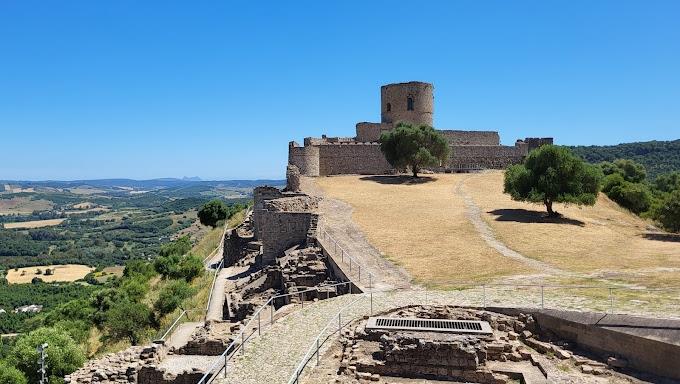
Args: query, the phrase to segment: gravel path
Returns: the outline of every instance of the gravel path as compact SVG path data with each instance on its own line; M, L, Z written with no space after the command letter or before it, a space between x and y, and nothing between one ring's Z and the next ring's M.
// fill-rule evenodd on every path
M560 276L568 276L572 274L562 270L551 265L525 256L513 250L507 246L496 237L491 227L482 219L480 207L476 204L471 196L466 193L464 183L470 177L465 177L458 182L455 189L455 193L463 199L466 207L466 215L470 222L472 223L482 239L492 248L504 256L520 262L545 274Z
M165 343L167 346L176 348L177 349L185 345L190 339L192 335L199 327L203 326L204 323L202 322L189 322L180 324L172 333L169 338Z
M370 273L373 277L375 289L411 288L411 278L407 272L383 257L378 250L369 243L360 229L352 220L352 206L342 201L325 197L323 192L316 184L312 178L301 177L301 189L309 195L323 197L318 207L321 218L318 229L327 231L333 239L362 266L362 275Z
M213 362L215 358L214 356L192 355L167 355L158 365L158 367L164 370L168 373L175 374L180 374L185 371L192 371L195 367L201 371L207 370Z

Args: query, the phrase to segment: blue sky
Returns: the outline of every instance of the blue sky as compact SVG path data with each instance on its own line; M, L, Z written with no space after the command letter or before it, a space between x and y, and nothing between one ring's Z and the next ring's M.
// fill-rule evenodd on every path
M62 1L2 0L0 8L0 179L73 179L118 177L141 178L196 176L206 179L283 178L289 140L325 134L351 136L357 121L379 121L379 85L412 80L432 82L435 86L435 127L450 129L498 130L505 144L527 136L553 136L559 144L600 144L680 138L680 1L274 1L270 2L184 1Z

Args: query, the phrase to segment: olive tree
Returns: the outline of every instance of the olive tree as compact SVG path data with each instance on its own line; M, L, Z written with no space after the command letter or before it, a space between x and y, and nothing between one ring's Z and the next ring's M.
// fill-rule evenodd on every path
M414 177L418 177L418 171L424 167L441 165L448 157L450 152L450 148L445 138L433 128L425 125L415 127L411 125L403 123L399 123L396 128L381 135L380 142L380 148L388 162L394 167L398 169L410 168Z

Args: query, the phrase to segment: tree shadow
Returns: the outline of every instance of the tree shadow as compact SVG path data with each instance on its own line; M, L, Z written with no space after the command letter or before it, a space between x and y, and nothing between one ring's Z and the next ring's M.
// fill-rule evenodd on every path
M680 243L680 234L664 233L648 232L641 235L643 238L656 241L671 242L676 242Z
M373 176L365 176L360 178L360 180L365 181L370 181L375 182L380 184L393 185L413 185L422 184L438 180L436 178L429 176L420 176L417 178L413 178L412 176L404 175L375 175Z
M586 226L584 222L576 219L572 219L559 215L561 216L550 217L544 212L522 209L496 209L487 213L497 216L494 220L499 221L503 221L525 223L539 223L562 224L581 226L581 227Z

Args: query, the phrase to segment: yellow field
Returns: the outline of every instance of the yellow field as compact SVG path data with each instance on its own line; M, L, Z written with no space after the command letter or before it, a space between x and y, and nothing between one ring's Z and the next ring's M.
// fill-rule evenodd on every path
M53 207L53 203L47 200L41 199L32 201L30 197L23 197L15 197L11 199L0 199L0 215L19 214L29 214L35 211L42 211L51 209Z
M4 228L8 229L25 228L31 229L32 228L38 228L42 227L53 226L61 224L65 220L63 217L58 219L38 220L34 221L18 222L4 223Z
M405 268L416 281L439 285L457 281L476 280L544 272L502 255L486 243L468 217L465 196L471 197L480 210L481 219L490 226L493 234L498 241L529 259L540 260L550 267L588 278L604 278L647 285L680 284L680 241L660 241L648 228L650 224L622 209L602 195L594 207L579 207L556 204L555 209L564 215L564 219L556 221L544 219L543 206L511 201L502 191L503 172L497 171L478 174L433 174L428 182L406 183L392 177L339 176L314 179L327 196L345 201L353 207L353 219L367 236L368 240L389 258Z
M83 265L71 265L51 265L28 267L8 270L6 278L10 284L15 284L30 283L34 277L38 277L46 282L65 282L74 281L83 278L95 268ZM46 269L52 269L55 273L51 275L45 275ZM40 270L41 274L36 273Z

